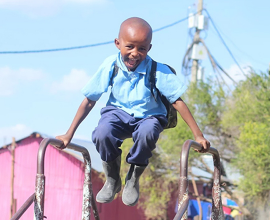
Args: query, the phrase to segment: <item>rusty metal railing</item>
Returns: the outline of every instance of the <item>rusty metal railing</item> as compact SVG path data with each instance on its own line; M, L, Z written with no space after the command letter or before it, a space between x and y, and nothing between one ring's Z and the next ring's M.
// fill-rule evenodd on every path
M189 151L191 147L197 150L201 150L202 146L196 142L191 140L187 140L183 145L180 160L180 170L179 191L178 210L173 220L187 220L187 209L189 204L188 187L188 161ZM214 148L210 147L208 153L212 154L213 158L214 166L213 182L212 193L212 207L211 220L223 220L225 219L223 210L222 205L221 195L220 178L220 159L218 151Z
M34 212L36 220L43 220L45 216L44 215L44 207L45 185L44 164L45 152L48 145L52 145L58 149L63 150L63 142L57 139L51 138L44 138L41 143L38 151L36 180L35 193L31 195L18 211L14 215L10 220L15 220L19 219L30 206L34 201ZM82 153L84 159L85 169L85 174L83 190L82 220L90 220L91 212L91 205L93 208L93 212L95 220L99 220L99 216L94 198L93 197L91 177L91 161L89 153L86 148L72 143L71 143L66 147L68 148Z

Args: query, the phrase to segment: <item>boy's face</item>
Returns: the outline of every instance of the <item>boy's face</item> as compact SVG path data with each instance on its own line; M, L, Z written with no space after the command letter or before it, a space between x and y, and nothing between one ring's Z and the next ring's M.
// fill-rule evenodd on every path
M149 29L145 28L131 27L125 27L127 28L122 28L122 30L120 30L119 39L115 39L115 44L118 49L119 49L124 63L129 71L134 71L137 67L146 57L148 52L151 48L151 33L149 33Z

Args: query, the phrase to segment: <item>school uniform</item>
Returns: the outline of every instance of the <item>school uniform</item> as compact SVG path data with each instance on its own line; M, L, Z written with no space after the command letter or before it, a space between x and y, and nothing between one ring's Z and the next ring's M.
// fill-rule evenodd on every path
M157 89L154 89L155 100L151 92L149 79L152 61L152 59L148 56L141 62L134 72L128 70L122 60L120 52L118 54L108 57L100 66L97 71L82 90L84 96L93 101L98 101L102 94L107 91L111 86L111 93L108 101L105 107L101 109L101 117L97 126L92 134L92 140L103 161L109 162L114 160L122 153L120 146L126 138L133 138L134 144L131 148L126 158L127 163L145 166L148 164L148 160L152 155L151 151L155 149L159 135L163 130L167 123L166 116L167 112L165 107L157 93ZM175 102L187 89L184 78L181 74L175 75L166 64L157 63L156 76L156 87L171 103ZM119 68L117 74L113 76L115 62Z

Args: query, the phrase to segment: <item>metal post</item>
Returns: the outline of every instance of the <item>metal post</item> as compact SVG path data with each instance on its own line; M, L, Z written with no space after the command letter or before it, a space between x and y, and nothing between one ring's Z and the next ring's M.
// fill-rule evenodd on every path
M11 150L11 159L12 157L11 166L11 197L10 214L10 219L16 211L15 209L14 190L14 172L15 156L15 150L16 144L14 136L12 139Z
M191 72L191 82L197 82L198 63L198 60L193 59L192 63ZM203 6L203 0L198 0L198 4L197 11L198 9L197 16L198 16L202 14ZM196 29L196 32L194 36L193 42L199 42L200 36L200 31L197 27Z
M31 196L29 198L15 214L10 220L18 220L23 214L30 206L34 201L34 206L35 220L43 220L45 216L44 215L44 206L45 186L44 163L46 147L50 144L57 148L61 150L65 148L63 146L63 142L57 139L49 138L44 138L40 144L38 152L37 167L36 182L35 193ZM66 147L68 148L82 153L84 159L85 169L85 176L83 190L82 220L90 220L91 210L91 205L93 208L93 213L96 220L100 220L97 208L95 201L93 197L91 177L91 161L89 153L87 149L81 146L71 143Z
M82 153L84 159L85 169L85 176L83 190L83 194L82 215L82 220L90 220L91 212L91 207L93 207L93 212L95 219L96 220L100 220L96 204L94 198L93 200L93 195L91 177L91 161L89 153L87 149L78 145L70 143L67 147L68 148ZM43 142L44 140L44 145L49 144L53 145L54 146L59 149L63 149L63 142L57 139L53 139L53 138L49 139L47 138L42 141ZM44 160L44 156L43 158L41 157L42 160Z
M202 147L199 143L191 140L187 140L184 144L182 148L181 156L180 161L180 171L179 194L178 211L173 220L187 220L187 210L189 201L188 192L188 177L187 179L188 171L188 159L189 151L191 147L200 151ZM212 154L214 163L214 173L213 178L214 182L212 190L212 209L211 220L225 220L222 205L221 197L220 178L220 159L218 151L214 148L210 147L208 153Z

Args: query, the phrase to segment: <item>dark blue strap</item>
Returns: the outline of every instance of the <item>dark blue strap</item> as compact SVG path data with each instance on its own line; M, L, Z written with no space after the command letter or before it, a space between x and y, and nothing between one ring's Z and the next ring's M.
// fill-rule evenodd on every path
M157 100L154 94L154 88L156 88L155 82L156 84L156 80L155 77L156 79L156 74L157 62L153 60L152 61L152 62L150 74L150 78L149 82L150 80L150 85L151 93L153 96L156 102Z

